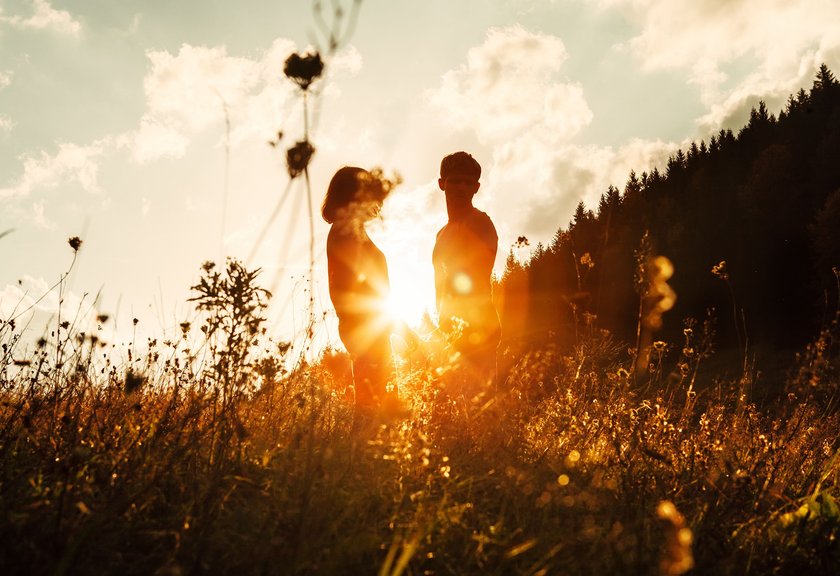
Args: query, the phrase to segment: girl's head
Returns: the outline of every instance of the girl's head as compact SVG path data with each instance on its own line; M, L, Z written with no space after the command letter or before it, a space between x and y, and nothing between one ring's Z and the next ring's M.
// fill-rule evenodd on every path
M327 190L321 210L322 216L326 222L331 224L340 221L348 221L365 222L377 216L384 200L391 188L385 185L382 178L359 167L349 167L345 166L338 170L331 180Z

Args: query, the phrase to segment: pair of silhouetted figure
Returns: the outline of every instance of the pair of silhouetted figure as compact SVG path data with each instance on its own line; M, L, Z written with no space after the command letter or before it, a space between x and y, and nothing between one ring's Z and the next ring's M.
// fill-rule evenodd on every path
M394 367L390 338L392 333L401 333L412 346L418 340L411 331L390 319L384 307L390 293L387 264L384 256L367 234L365 224L378 215L388 191L381 181L366 170L355 167L343 167L335 174L329 185L322 209L323 218L332 225L327 240L327 253L330 295L339 320L339 336L351 357L356 406L375 407L385 402L388 383L393 381ZM496 230L487 214L475 208L472 203L480 184L481 167L473 157L465 152L457 152L443 158L440 168L439 188L445 193L448 223L438 232L432 256L435 274L436 301L440 330L455 353L456 360L468 379L479 385L492 382L495 378L496 351L501 333L499 318L492 302L491 277L498 241Z

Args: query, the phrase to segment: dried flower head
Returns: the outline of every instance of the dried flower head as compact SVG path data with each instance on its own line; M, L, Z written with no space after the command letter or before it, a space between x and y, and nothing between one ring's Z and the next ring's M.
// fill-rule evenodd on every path
M319 52L302 54L294 53L289 56L285 62L284 67L284 75L298 85L302 90L306 91L314 81L322 75L324 65Z
M293 146L287 150L287 167L290 178L294 179L306 170L308 166L315 149L310 142L305 140L298 142Z
M68 243L75 253L76 252L77 252L82 244L83 241L77 236L75 236L68 239Z
M141 388L146 381L146 377L142 374L129 369L125 374L124 385L124 392L127 394L131 394Z

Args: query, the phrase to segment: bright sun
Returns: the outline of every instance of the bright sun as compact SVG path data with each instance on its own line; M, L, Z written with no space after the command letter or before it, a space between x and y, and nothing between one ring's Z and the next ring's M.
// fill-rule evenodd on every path
M389 266L389 270L391 293L387 305L389 313L394 317L405 322L410 326L415 328L419 326L424 312L433 310L434 304L434 284L433 273L430 265L425 266L420 263L412 262L404 262L399 265Z

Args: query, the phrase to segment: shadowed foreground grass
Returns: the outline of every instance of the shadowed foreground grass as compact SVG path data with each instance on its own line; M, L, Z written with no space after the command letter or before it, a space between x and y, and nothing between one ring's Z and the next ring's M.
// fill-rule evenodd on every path
M284 370L285 347L258 354L248 365L224 367L212 355L200 361L184 342L152 343L147 356L112 363L89 340L68 338L63 354L47 343L28 359L12 358L12 334L6 327L0 416L0 571L4 574L157 574L216 573L259 574L645 574L714 573L833 573L838 563L838 415L833 408L837 385L836 324L800 355L799 368L787 377L787 395L759 409L749 401L750 373L735 382L704 382L701 354L688 347L669 370L667 345L658 343L661 360L652 360L647 381L632 385L617 347L604 335L589 338L569 356L548 348L529 353L514 364L499 394L463 398L453 377L416 364L402 367L402 393L410 412L406 417L356 422L326 363ZM227 386L224 375L244 374L235 386Z

